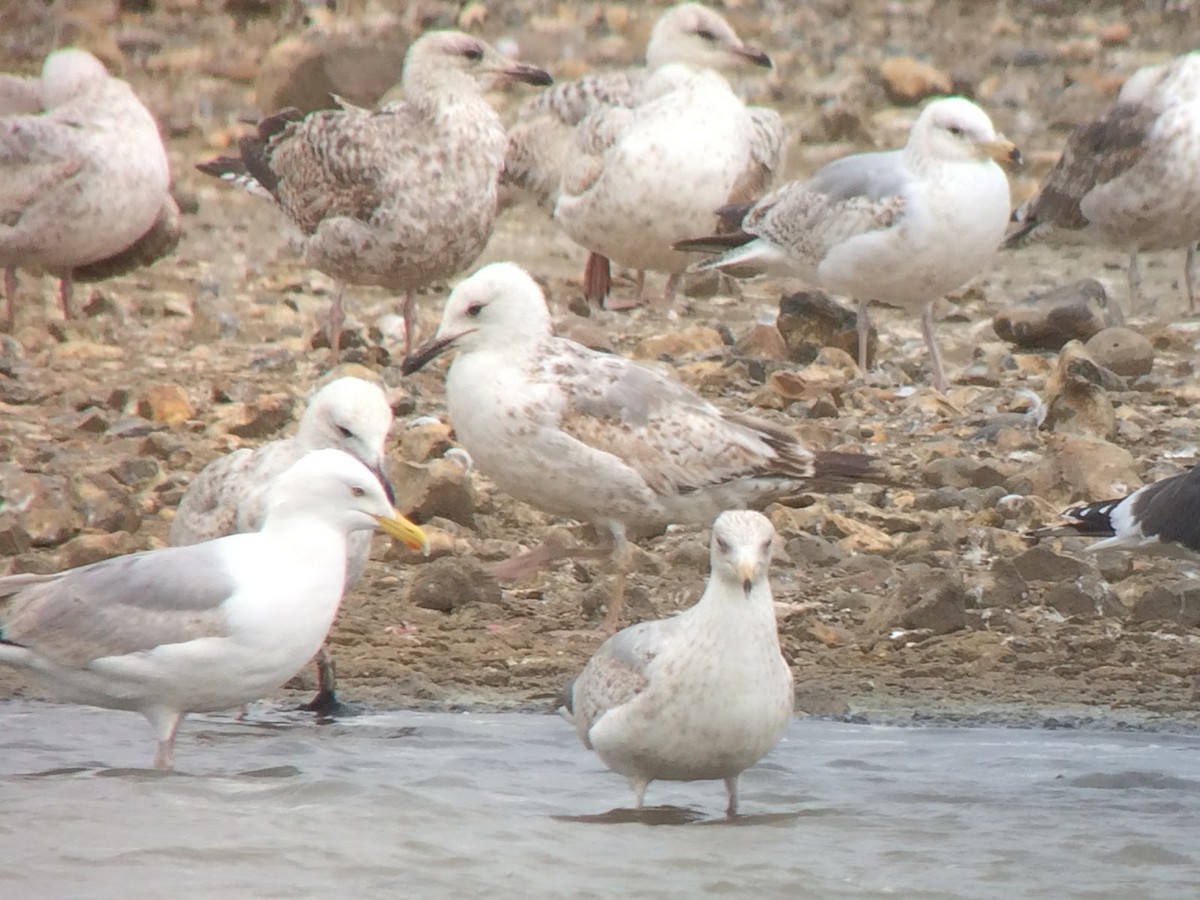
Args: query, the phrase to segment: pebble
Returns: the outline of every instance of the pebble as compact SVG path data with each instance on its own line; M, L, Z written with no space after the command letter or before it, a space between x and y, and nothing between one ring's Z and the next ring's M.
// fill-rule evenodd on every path
M396 492L396 507L420 523L438 516L471 528L475 526L475 499L472 479L469 472L459 463L448 459L433 459L426 463L404 462L400 473L392 479Z
M1153 345L1149 339L1135 331L1125 327L1117 326L1103 329L1086 341L1085 350L1100 365L1119 375L1127 377L1135 377L1148 374L1152 370L1155 356Z
M961 575L956 572L939 571L922 564L914 564L905 571L894 590L868 613L863 624L864 631L877 634L889 632L896 628L925 631L932 635L941 635L960 630L966 626L966 589Z
M1077 340L1065 345L1060 353L1055 371L1047 382L1045 402L1046 414L1040 426L1043 430L1108 440L1116 435L1116 417L1114 408L1103 385L1115 383L1092 358Z
M469 558L445 557L433 561L415 570L408 586L406 601L421 608L449 613L464 606L482 603L501 604L503 598L499 583L477 562Z
M694 326L675 333L657 335L643 339L634 346L631 354L634 359L647 360L674 359L706 351L721 350L725 345L724 338L718 330L705 326Z
M932 96L949 94L953 92L953 82L949 75L930 64L908 56L886 58L879 68L879 75L888 98L891 102L902 105L912 105Z
M1104 287L1098 280L1088 278L1050 291L1025 298L1000 310L993 318L993 329L1001 339L1024 349L1058 349L1073 338L1086 341L1105 328L1123 324L1124 318L1118 304L1109 298Z
M819 290L808 290L782 296L776 326L786 345L789 359L797 363L806 364L813 362L824 347L837 348L857 359L857 314ZM873 364L878 344L878 331L872 323L868 343L868 364Z
M160 384L147 387L138 403L138 413L145 418L168 425L178 425L194 417L195 411L186 391L182 386L173 384Z
M1189 628L1200 626L1200 579L1186 579L1171 585L1152 588L1135 601L1129 615L1129 622L1140 623L1163 621L1170 622Z

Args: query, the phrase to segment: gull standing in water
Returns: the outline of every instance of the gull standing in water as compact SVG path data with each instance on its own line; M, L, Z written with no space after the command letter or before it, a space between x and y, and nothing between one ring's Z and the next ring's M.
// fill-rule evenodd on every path
M1020 155L1011 143L998 137L986 112L964 98L944 98L927 105L913 125L907 145L901 150L850 155L824 166L808 180L788 183L762 198L743 215L740 233L697 238L680 242L677 248L720 254L694 268L722 270L740 276L759 274L794 275L832 292L858 299L858 363L867 370L868 306L872 300L921 311L923 337L929 350L934 388L944 393L949 384L934 335L933 304L939 297L984 271L1003 241L1010 210L1008 179L997 161L1016 162Z
M635 793L635 806L642 809L646 788L652 780L690 781L724 779L727 795L726 815L737 814L739 774L765 756L780 739L793 710L793 676L781 653L768 574L774 530L767 517L752 511L727 511L713 522L710 578L697 604L669 618L632 625L607 639L569 688L564 715L573 722L584 745L595 751L607 767L629 779Z
M119 557L50 575L23 574L0 578L0 662L32 673L68 702L140 712L151 724L158 740L155 768L173 768L176 731L186 713L223 710L251 702L280 687L318 651L338 609L344 588L348 535L378 528L418 550L427 547L422 531L391 508L377 477L358 461L340 450L326 449L307 454L271 485L262 529L189 546L164 548Z
M628 535L656 531L672 523L704 525L725 509L762 507L777 499L812 489L815 483L873 478L872 458L860 454L812 450L784 428L743 414L724 410L658 371L620 356L597 352L552 334L550 314L539 286L521 267L508 262L486 265L455 288L447 301L437 334L405 361L404 371L411 374L445 351L457 351L446 378L447 406L457 437L478 468L503 491L546 512L591 523L612 535L617 574L605 624L613 632L618 624L629 558ZM553 550L544 547L497 567L500 577L516 577L553 559Z
M394 491L386 473L386 441L394 417L381 387L362 378L346 376L334 379L316 391L302 417L295 437L273 441L254 449L243 448L210 461L193 479L174 516L168 541L175 546L194 544L231 534L258 531L265 519L272 482L310 451L327 448L343 450L363 463L379 480L390 503L394 501ZM317 655L318 693L305 707L323 713L337 707L335 670L332 657L324 644ZM371 531L357 531L348 536L345 592L351 590L363 574L371 549Z

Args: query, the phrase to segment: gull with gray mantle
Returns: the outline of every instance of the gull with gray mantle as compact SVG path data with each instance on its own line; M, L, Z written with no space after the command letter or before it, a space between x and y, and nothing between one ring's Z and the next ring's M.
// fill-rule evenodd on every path
M272 482L311 450L330 448L345 451L365 465L379 480L389 501L394 503L394 492L385 470L386 442L394 415L380 386L359 377L344 376L329 381L313 394L294 437L273 441L256 448L243 448L210 461L192 480L172 522L168 540L173 547L194 544L231 534L258 531L265 519ZM338 706L333 658L324 644L317 655L318 693L304 708L327 713ZM372 534L359 530L348 537L345 591L349 592L361 577L370 553Z
M999 137L986 113L969 100L952 96L929 103L914 122L906 146L901 150L855 154L822 166L810 179L781 186L748 209L722 210L726 218L740 218L740 232L689 239L675 244L677 249L719 254L693 267L697 270L717 269L739 277L761 274L794 276L832 292L851 296L858 300L858 363L867 371L868 307L871 300L921 311L922 333L930 355L933 386L944 393L949 385L934 335L933 302L982 272L996 254L1008 224L1010 204L1008 179L997 161L1016 162L1021 157L1012 143Z
M642 809L646 788L652 780L690 781L724 779L729 817L737 813L739 775L766 755L778 741L793 713L793 676L781 652L768 573L774 532L771 522L760 513L744 510L723 512L712 525L711 572L703 594L694 606L669 618L636 624L608 637L569 688L564 715L573 722L584 745L595 751L606 766L630 780L637 808Z
M306 262L339 282L330 311L329 336L333 361L337 362L344 315L341 294L345 283L375 285L404 294L405 348L411 347L415 326L415 292L437 280L451 277L474 262L490 239L497 210L498 181L504 164L506 130L482 93L496 80L516 80L541 85L552 83L549 75L541 69L511 60L480 39L455 31L432 31L415 40L406 54L402 78L404 98L372 112L349 105L304 116L292 107L261 120L256 135L241 140L240 157L221 157L198 166L201 171L236 183L278 205Z
M340 450L328 449L309 453L271 484L262 530L191 545L140 552L49 575L22 574L0 578L0 663L27 671L68 702L139 712L150 722L158 739L155 768L173 768L176 732L186 713L216 711L244 705L280 687L316 654L338 610L344 587L349 534L379 528L417 550L428 547L422 531L391 508L378 478L361 463Z
M404 361L404 373L416 371L444 352L457 352L446 377L446 400L451 423L478 470L513 497L552 514L587 522L612 535L616 576L605 625L613 632L619 621L629 559L628 536L659 531L671 523L704 525L725 509L762 507L783 497L812 489L814 483L872 478L872 458L860 454L811 450L787 430L751 416L724 410L655 369L553 336L550 313L538 284L520 266L507 262L489 264L459 284L448 297L436 335ZM498 577L517 577L564 553L544 546L498 566Z

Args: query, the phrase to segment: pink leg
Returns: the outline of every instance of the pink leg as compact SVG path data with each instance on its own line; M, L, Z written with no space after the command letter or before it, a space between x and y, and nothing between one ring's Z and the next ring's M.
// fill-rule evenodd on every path
M585 299L590 303L603 304L611 289L611 272L608 258L596 253L589 253L585 266L583 277L583 288Z
M343 304L344 284L339 282L332 300L329 315L330 366L336 366L340 357L340 344L344 321L344 308Z
M675 306L679 286L682 280L682 273L671 273L668 278L664 290L664 299L666 312L669 318L677 316L677 312Z
M403 309L403 317L405 328L405 352L406 356L411 353L415 342L414 337L416 326L416 313L415 298L413 292L409 291L405 295Z
M870 326L869 307L869 300L861 300L858 302L857 317L858 364L865 377L868 370L868 353Z
M4 289L6 298L7 310L7 331L11 333L15 326L15 302L18 284L17 276L15 268L10 267L5 269L4 274Z
M60 301L64 316L67 320L72 319L71 302L73 295L73 283L69 274L60 279Z
M159 738L153 765L157 770L170 770L174 768L174 745L178 729L183 717L182 712L165 710L156 710L144 713L150 721L158 734Z
M611 528L614 540L612 555L613 562L616 569L612 591L604 624L605 633L614 634L619 628L628 571L631 561L630 547L626 536L624 524L612 523Z
M944 371L940 352L934 334L934 304L931 302L926 304L922 312L922 333L930 355L933 386L939 392L944 394L948 390L949 384Z
M1185 282L1189 306L1189 314L1196 314L1196 302L1195 289L1197 277L1197 245L1193 243L1188 245L1185 266Z

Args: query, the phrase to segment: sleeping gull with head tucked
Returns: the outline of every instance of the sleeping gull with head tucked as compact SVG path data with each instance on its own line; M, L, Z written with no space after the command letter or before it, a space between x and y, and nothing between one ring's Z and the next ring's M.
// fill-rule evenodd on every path
M70 317L75 272L84 280L96 280L114 273L100 268L90 275L81 269L125 253L145 236L168 211L169 164L156 122L125 81L110 76L101 62L85 50L70 48L48 54L39 81L6 76L0 84L0 266L3 270L9 328L13 324L18 269L50 274L60 279L60 298L65 316Z
M417 549L427 546L422 531L392 509L376 476L347 453L329 448L308 454L272 483L262 530L192 545L141 552L50 575L16 575L0 578L0 663L29 671L70 702L139 712L148 719L158 738L155 767L172 768L176 731L186 713L214 711L244 705L280 687L317 652L338 609L344 588L348 535L377 527Z
M781 653L768 574L774 530L767 517L752 511L727 511L714 521L711 545L711 573L703 595L694 606L670 618L637 624L608 637L569 688L564 714L574 723L584 746L595 750L607 767L628 778L634 790L636 808L642 808L646 788L652 780L685 781L723 779L728 796L726 815L736 815L738 776L774 748L789 721L793 706L793 676Z
M646 47L644 67L594 73L544 91L524 106L509 132L503 179L530 191L542 208L553 214L560 198L564 172L570 172L571 193L577 193L581 178L600 177L603 181L587 191L596 203L611 204L610 215L629 236L577 240L591 249L603 246L620 251L616 261L638 268L637 302L641 303L645 268L686 265L686 259L670 252L670 242L693 232L697 222L712 221L711 208L701 205L715 198L718 205L747 201L766 190L784 157L784 129L778 113L763 107L743 108L716 71L749 65L771 67L771 60L762 50L742 40L721 14L697 3L681 3L664 10L652 30ZM608 259L593 251L585 268L584 291L589 300L601 300L609 291ZM582 199L574 196L563 209L567 230L590 234L588 223L598 210L573 209ZM591 136L602 133L615 144L601 151ZM662 97L678 87L685 92L670 102ZM630 194L627 198L600 199L599 194ZM688 228L680 231L678 217L685 216ZM648 242L660 244L655 251L642 246ZM577 145L577 132L590 136ZM655 189L642 193L647 182ZM687 190L676 190L686 180Z
M329 382L314 393L294 437L273 441L254 449L243 448L210 461L192 480L172 522L169 539L174 546L194 544L235 533L258 531L264 522L272 481L311 450L330 448L345 451L363 463L378 478L390 502L394 502L394 493L385 471L385 444L394 417L381 387L359 377L344 376ZM345 589L348 593L362 576L371 548L371 532L359 531L348 536ZM325 712L337 706L333 660L323 645L317 657L319 694L305 707Z
M423 34L407 51L402 78L404 100L388 103L376 112L344 104L342 109L317 111L305 117L292 108L262 119L255 135L242 140L240 158L223 157L198 166L203 172L231 180L277 203L293 231L292 236L307 263L340 282L330 312L331 357L337 361L343 320L342 290L345 283L375 285L404 294L406 347L411 345L414 326L414 291L455 274L475 261L491 236L496 213L498 182L504 159L506 136L499 117L482 95L483 87L501 78L549 85L550 77L542 70L509 59L478 38L452 30Z
M695 268L722 270L740 276L758 274L795 275L817 286L858 299L859 366L867 371L868 303L876 301L921 311L923 335L930 354L934 388L943 392L949 387L933 332L933 304L939 297L982 272L997 252L1007 227L1010 205L1008 179L996 160L1013 161L1020 158L1013 144L998 137L987 114L964 98L944 98L931 103L919 114L903 150L856 154L835 161L818 170L810 179L781 186L752 206L741 220L741 233L704 237L680 242L677 247L720 254Z
M1098 117L1077 127L1070 136L1057 164L1046 177L1037 195L1013 213L1016 224L1007 241L1009 247L1044 238L1061 243L1095 243L1129 252L1128 274L1131 313L1141 305L1138 252L1187 247L1185 281L1190 311L1195 312L1196 270L1196 243L1200 238L1200 52L1181 55L1170 63L1140 68L1127 80L1114 104Z
M814 481L872 477L871 458L859 454L811 450L788 431L750 416L724 410L658 371L622 357L600 353L552 334L550 314L539 286L521 267L507 262L487 265L457 286L448 298L437 334L405 361L404 372L411 373L445 351L457 351L446 378L446 405L458 439L478 469L507 494L550 513L591 523L612 535L617 574L606 622L611 631L617 626L628 563L628 534L660 530L671 523L704 525L723 510L763 506L782 497L810 489ZM507 578L547 560L545 547L498 569Z

